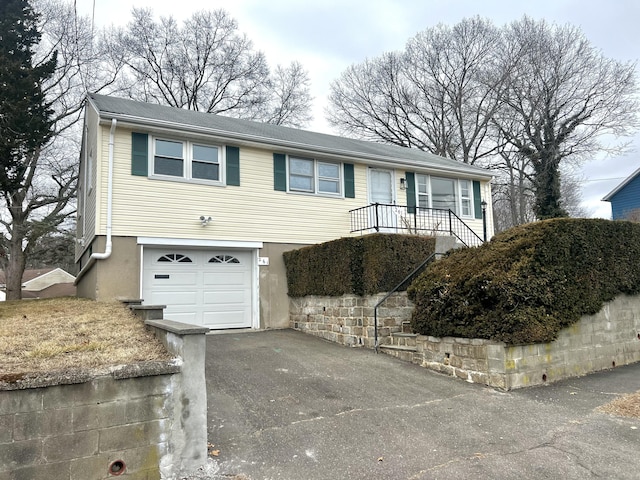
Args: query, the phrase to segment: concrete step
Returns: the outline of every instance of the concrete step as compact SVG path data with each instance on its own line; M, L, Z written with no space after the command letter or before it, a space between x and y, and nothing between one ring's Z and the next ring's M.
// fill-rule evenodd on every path
M384 350L395 351L401 351L414 352L418 351L416 346L398 345L379 345L379 348Z
M416 347L416 342L417 334L409 333L391 333L391 338L390 345L401 346Z
M163 320L163 312L167 305L135 305L129 305L129 309L137 316L144 320Z
M414 354L416 353L416 347L405 346L387 345L380 345L379 347L381 352L388 355L392 356L404 361L413 363Z

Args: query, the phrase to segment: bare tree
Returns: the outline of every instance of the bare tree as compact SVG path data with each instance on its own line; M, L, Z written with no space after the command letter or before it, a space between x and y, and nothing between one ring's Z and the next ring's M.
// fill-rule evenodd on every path
M607 58L588 41L577 27L552 25L525 17L506 28L505 64L509 70L507 90L502 97L505 106L495 118L496 125L507 140L519 153L529 159L533 172L533 186L535 193L535 212L538 219L567 215L567 210L561 205L560 166L568 157L575 161L588 154L613 148L602 143L603 136L608 134L617 136L629 134L638 124L637 112L638 107L635 65Z
M132 8L133 19L126 28L114 28L104 37L110 48L109 57L118 64L125 65L120 78L120 85L129 98L199 111L298 126L308 123L310 106L308 77L299 64L294 63L288 69L280 68L272 79L264 54L253 50L252 41L237 31L237 22L223 10L196 12L180 26L173 17L161 17L158 22L154 19L152 10Z
M264 122L279 125L284 125L299 128L306 126L311 118L309 114L313 99L310 94L310 82L308 74L299 62L292 62L288 68L278 65L269 80L267 88L268 94L268 100L263 106L263 112L255 115L255 119Z
M23 166L17 187L10 195L6 195L1 199L0 220L0 264L7 275L7 299L21 299L21 278L29 257L41 244L40 239L57 231L59 227L67 222L75 211L75 197L77 185L77 167L79 130L78 123L82 111L86 88L99 91L109 86L114 78L106 75L107 69L98 68L101 52L93 46L91 22L86 18L76 16L73 4L59 0L37 0L32 3L38 15L37 27L40 38L33 46L33 64L35 68L48 62L52 51L57 51L57 63L52 75L41 86L43 94L51 109L52 132L48 142L32 152Z
M411 39L402 53L389 53L350 67L331 86L328 120L344 134L426 150L447 157L498 169L502 173L496 202L505 206L505 224L520 223L530 218L530 193L534 194L533 212L538 219L568 214L562 202L561 164L578 162L593 153L619 151L621 144L604 144L603 138L628 135L638 126L635 65L609 59L592 46L577 27L549 25L543 21L537 22L527 17L499 30L488 21L475 17L450 27L442 25L428 29Z
M417 148L468 163L473 163L491 154L498 146L488 135L492 117L499 105L499 97L506 74L498 70L494 44L499 41L500 33L490 22L476 17L461 22L453 27L442 25L424 31L410 40L403 53L386 53L379 57L351 67L332 83L328 116L329 122L345 134Z

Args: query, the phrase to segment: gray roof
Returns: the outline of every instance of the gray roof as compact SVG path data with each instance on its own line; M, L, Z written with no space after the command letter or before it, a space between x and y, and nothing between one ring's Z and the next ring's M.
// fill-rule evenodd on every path
M492 173L485 169L442 157L416 149L353 139L264 123L142 102L111 96L89 94L90 101L99 113L101 118L108 119L114 118L129 123L159 127L163 126L186 131L197 131L232 139L281 147L285 154L287 148L305 150L310 152L330 154L365 160L382 161L397 165L403 165L463 173L478 177L492 177Z

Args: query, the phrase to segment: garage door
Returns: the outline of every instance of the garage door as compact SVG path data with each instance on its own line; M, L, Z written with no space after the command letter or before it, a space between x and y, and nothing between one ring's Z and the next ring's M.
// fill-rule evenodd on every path
M149 248L144 250L143 281L143 298L145 304L159 304L167 306L164 313L166 319L208 327L213 329L232 328L245 328L251 326L252 298L251 262L252 254L248 251L211 251Z

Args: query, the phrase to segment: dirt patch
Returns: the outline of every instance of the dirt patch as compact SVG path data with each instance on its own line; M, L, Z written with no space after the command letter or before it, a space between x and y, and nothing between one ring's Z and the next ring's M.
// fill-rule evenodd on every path
M607 413L618 416L628 417L640 419L640 390L639 392L624 395L605 405L598 408L598 410Z
M43 372L94 369L118 365L157 360L167 360L172 357L139 318L134 315L123 305L117 302L98 302L85 299L65 298L0 302L0 381L13 382L25 376Z

